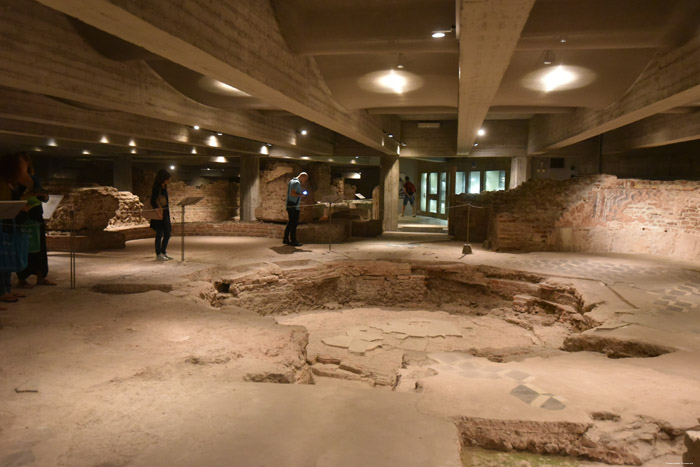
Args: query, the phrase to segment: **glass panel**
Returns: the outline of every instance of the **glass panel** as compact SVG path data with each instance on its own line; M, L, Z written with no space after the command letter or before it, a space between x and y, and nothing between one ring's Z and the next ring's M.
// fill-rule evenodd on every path
M437 213L437 200L435 199L430 199L429 202L430 209L429 210L430 213Z
M446 204L447 182L447 174L448 173L444 172L440 174L440 188L439 192L440 206L440 214L445 214L446 208Z
M466 173L464 172L457 172L456 175L456 179L455 194L457 194L466 193Z
M480 193L481 190L480 185L480 171L471 171L469 174L469 193Z
M426 212L426 205L427 183L427 174L422 172L421 176L420 209L422 212Z
M505 190L505 171L499 170L494 170L492 171L486 171L485 178L485 190L490 191Z
M430 173L429 186L429 194L437 194L438 192L438 173Z

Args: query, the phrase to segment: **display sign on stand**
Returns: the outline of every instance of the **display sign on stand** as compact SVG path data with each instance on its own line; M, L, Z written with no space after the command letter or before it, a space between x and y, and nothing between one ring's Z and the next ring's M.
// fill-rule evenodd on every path
M54 214L59 205L63 199L65 195L50 195L48 202L42 204L43 210L43 219L46 220L50 219Z
M329 252L332 248L332 243L331 241L332 237L331 232L332 210L332 204L337 203L344 201L342 196L335 195L323 196L320 201L318 201L319 204L323 204L328 206L328 213L329 227L328 231L329 245Z
M20 212L26 204L26 201L0 201L0 219L5 220L14 219Z
M185 260L185 210L186 206L193 205L201 201L205 197L187 197L178 202L177 205L182 207L181 228L181 261L184 262Z

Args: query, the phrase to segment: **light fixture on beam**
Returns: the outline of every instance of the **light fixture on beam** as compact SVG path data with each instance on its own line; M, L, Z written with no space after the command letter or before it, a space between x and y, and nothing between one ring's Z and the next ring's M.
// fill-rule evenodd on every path
M197 150L194 146L191 150L191 154L197 154Z
M544 54L543 63L546 65L550 65L554 63L556 59L553 51L551 50L546 50Z
M486 132L485 131L483 128L480 128L477 133L479 137L480 136L484 136Z
M432 38L434 38L438 39L446 37L447 34L450 34L455 31L455 26L452 26L452 27L448 29L444 29L434 30L431 35Z
M402 53L399 53L397 59L396 69L404 69L405 67L403 55Z
M89 155L92 153L88 150L86 149L82 151L82 154L85 155Z
M128 144L131 147L136 147L136 143L134 139L131 139Z
M299 134L303 136L306 136L308 133L309 132L305 129L303 129L299 131Z
M49 138L47 144L47 145L52 147L56 147L58 146L56 140L53 138Z
M194 125L193 128L195 130L199 130L200 128L200 126L198 125Z
M105 135L103 135L100 140L100 143L107 144L109 143L109 140L107 136Z
M170 170L175 170L176 168L176 166L174 165L170 165Z

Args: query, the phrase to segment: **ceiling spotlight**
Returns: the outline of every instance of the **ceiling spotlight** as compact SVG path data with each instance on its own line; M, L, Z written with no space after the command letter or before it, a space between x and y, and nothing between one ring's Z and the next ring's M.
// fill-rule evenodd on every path
M546 50L544 56L543 63L546 65L550 65L554 63L555 61L555 56L553 51L551 50Z
M485 131L482 127L481 129L479 129L477 133L479 137L480 136L484 136L485 135Z
M176 166L174 165L170 165L170 170L175 170L176 168Z
M308 133L309 132L305 129L302 129L299 133L303 136L307 135Z
M82 154L87 155L88 155L92 153L88 150L84 150L83 149Z
M407 143L403 142L402 142L399 144L403 147L406 147L407 145Z
M216 134L217 136L221 136L224 134L220 132L217 132Z
M135 140L131 139L128 144L131 147L135 147L136 145L136 144Z
M393 133L389 133L386 135L390 138L393 138L394 136L394 134Z
M109 141L106 135L103 135L100 140L100 143L109 143Z
M399 53L398 55L396 68L399 69L404 69L405 67L404 63L403 62L403 54Z
M56 140L54 138L50 138L47 143L48 147L49 146L55 147L58 146Z
M191 154L197 154L197 151L195 147L194 146L191 150Z
M272 147L272 144L270 143L266 143L264 144L268 147Z
M133 154L137 154L137 150L134 148L135 149L131 149L130 153Z
M477 147L479 144L478 143L474 143L474 147Z
M446 34L444 32L440 31L437 31L432 33L432 38L444 38Z
M200 128L200 126L198 125L194 125L193 128L195 130L199 130Z
M563 35L559 37L559 42L562 43L566 43L567 41L567 40L566 36L563 36Z
M32 150L36 152L42 152L42 149L39 147L33 147Z
M383 88L389 89L398 94L402 94L404 91L408 83L405 74L398 74L403 72L394 73L394 70L390 70L389 72L380 78L378 82Z
M259 151L259 153L265 155L269 155L268 145L262 145Z

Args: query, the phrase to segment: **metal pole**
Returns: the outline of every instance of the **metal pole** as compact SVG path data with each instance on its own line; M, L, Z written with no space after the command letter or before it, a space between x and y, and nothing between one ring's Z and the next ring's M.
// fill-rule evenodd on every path
M181 229L181 261L184 262L185 260L185 205L182 205Z
M75 220L74 211L72 208L69 213L70 215L70 251L69 255L70 271L70 288L75 290L76 286L76 262L75 239Z
M467 217L467 226L466 239L466 243L469 244L470 228L470 211L471 205L467 205L468 212Z
M331 228L332 212L332 204L333 203L329 202L329 227L328 231L329 239L329 251L331 251L331 236L332 238L331 232L332 226Z

